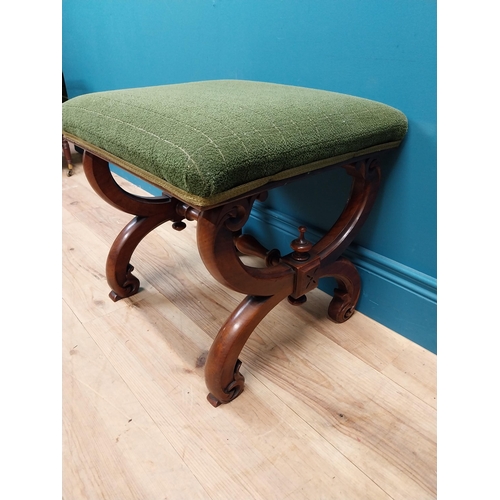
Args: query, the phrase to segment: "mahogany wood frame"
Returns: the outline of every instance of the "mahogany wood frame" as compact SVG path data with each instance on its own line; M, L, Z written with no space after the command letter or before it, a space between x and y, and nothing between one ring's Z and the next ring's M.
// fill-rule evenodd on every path
M318 286L319 278L334 277L338 284L328 309L328 316L335 322L344 322L352 316L360 294L361 283L358 272L352 263L341 255L355 237L371 210L380 185L380 170L376 156L359 157L331 167L342 167L352 178L351 192L343 211L329 231L314 246L305 239L305 227L299 227L299 236L291 244L293 252L281 257L279 250L267 250L253 237L242 233L242 229L249 217L252 206L256 200L264 200L268 189L297 180L300 176L270 184L218 205L209 207L191 206L168 194L158 197L142 197L126 192L114 180L106 160L86 151L83 159L84 171L93 189L112 206L135 216L118 235L111 247L106 264L106 276L111 289L110 298L114 301L133 295L139 291L139 281L132 273L133 269L130 260L135 249L146 235L164 222L172 221L174 229L180 230L185 227L184 220L197 220L197 242L200 255L209 272L222 284L246 296L221 328L212 345L206 361L205 374L209 402L215 406L232 401L244 390L244 379L239 370L242 362L237 358L253 330L268 313L286 297L293 305L301 305L306 299L305 294ZM240 258L241 254L258 256L265 260L266 268L256 268L245 265Z

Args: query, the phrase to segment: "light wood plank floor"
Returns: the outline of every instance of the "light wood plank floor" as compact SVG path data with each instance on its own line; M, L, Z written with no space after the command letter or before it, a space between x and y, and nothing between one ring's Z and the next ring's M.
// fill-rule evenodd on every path
M301 308L282 303L255 330L241 355L246 391L232 403L215 409L207 402L202 363L217 330L243 297L223 288L206 271L196 251L194 222L179 234L166 223L144 239L131 260L143 288L136 296L114 303L107 296L109 291L104 274L105 259L112 241L131 217L110 207L92 191L75 154L75 173L71 178L62 173L63 255L63 496L65 500L248 499L384 499L419 500L436 498L436 356L358 312L344 325L333 324L325 315L330 297L316 289Z

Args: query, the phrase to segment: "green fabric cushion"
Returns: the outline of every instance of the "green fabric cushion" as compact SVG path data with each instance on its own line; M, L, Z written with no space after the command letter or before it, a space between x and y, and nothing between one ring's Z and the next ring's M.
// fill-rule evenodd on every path
M110 153L111 157L137 173L144 172L148 179L164 181L166 186L200 199L213 200L232 193L236 187L265 182L277 175L297 175L296 167L306 166L303 170L318 168L313 162L333 158L351 156L368 149L374 150L397 146L407 132L407 120L403 113L384 104L343 94L298 87L258 82L233 80L218 80L92 93L73 98L63 104L63 131L68 137Z

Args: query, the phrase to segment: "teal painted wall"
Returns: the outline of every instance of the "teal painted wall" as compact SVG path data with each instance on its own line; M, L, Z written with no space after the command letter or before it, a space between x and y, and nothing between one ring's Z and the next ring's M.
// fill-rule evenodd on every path
M409 132L402 147L387 157L384 167L384 182L374 210L355 242L360 254L360 267L366 260L376 263L372 271L363 271L365 287L359 309L432 351L436 350L436 66L436 0L317 0L313 2L290 0L169 0L160 1L63 0L63 67L70 97L93 91L221 78L251 79L311 87L347 93L383 102L402 110L409 118ZM328 228L345 199L332 197L332 183L341 191L349 189L345 179L333 172L316 175L299 186L290 185L273 191L261 210L268 214L252 219L251 229L269 244L274 242L255 222L262 217L285 221L278 239L287 234L287 221L299 221L318 231ZM400 277L410 298L402 300ZM331 293L333 285L327 284L323 288ZM385 275L387 261L392 271Z

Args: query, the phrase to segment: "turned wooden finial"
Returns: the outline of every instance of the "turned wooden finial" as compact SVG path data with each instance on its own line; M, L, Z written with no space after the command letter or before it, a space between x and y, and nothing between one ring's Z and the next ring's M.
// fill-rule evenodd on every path
M303 261L308 260L310 256L309 252L313 246L312 243L305 239L304 235L306 231L306 227L301 225L298 229L300 234L298 238L292 241L290 246L294 251L292 255L292 258L297 261Z

